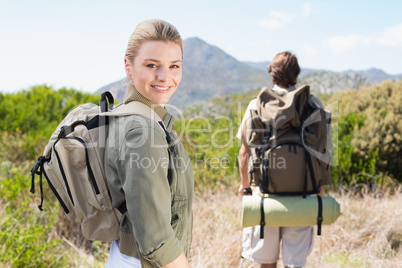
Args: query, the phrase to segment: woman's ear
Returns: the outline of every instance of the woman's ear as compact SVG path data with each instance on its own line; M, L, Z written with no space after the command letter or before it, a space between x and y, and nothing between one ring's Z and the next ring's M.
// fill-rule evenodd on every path
M131 64L126 60L128 59L124 59L125 68L126 74L128 78L131 78Z

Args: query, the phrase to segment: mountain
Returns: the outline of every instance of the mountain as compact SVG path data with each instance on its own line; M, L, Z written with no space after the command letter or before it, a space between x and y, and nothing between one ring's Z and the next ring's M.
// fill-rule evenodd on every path
M184 40L183 49L184 53L183 58L183 75L182 80L176 92L171 98L169 103L182 108L205 101L224 94L245 92L251 89L258 88L269 85L272 85L272 81L269 76L265 71L256 69L251 67L247 64L239 61L226 53L221 49L215 46L209 44L198 38L194 37ZM117 100L121 101L124 97L124 93L121 86L124 79L123 79L104 86L96 92L100 93L108 90L114 95Z
M247 61L243 62L237 60L216 46L211 45L196 37L192 37L184 40L183 49L184 53L183 58L183 75L182 80L175 94L171 98L169 103L180 108L191 106L206 101L225 94L236 93L242 93L265 86L272 86L272 81L270 77L267 73L268 61L256 62ZM324 70L316 70L301 67L301 73L297 84L309 84L313 94L329 94L343 90L353 88L358 88L390 79L397 80L402 79L402 74L398 75L390 75L379 69L372 68L367 70L356 71L350 70L342 72L335 72ZM122 87L123 79L100 88L96 93L100 93L107 90L111 92L117 100L122 101L125 93Z
M255 69L258 69L263 71L267 73L268 67L270 62L268 61L257 62L249 61L243 61L243 63L244 63Z
M353 70L349 70L341 72L334 72L326 70L319 70L301 67L301 72L299 77L301 78L312 73L330 73L343 74L347 75L356 74L361 76L367 79L371 82L380 82L386 80L397 80L402 79L402 74L396 75L391 75L386 73L382 70L377 68L372 68L365 70L359 70L357 71ZM253 68L263 71L267 72L267 68L270 62L269 61L255 62L247 61L243 61L248 65Z
M246 64L253 68L261 70L267 73L268 71L268 67L270 63L269 61L256 62L248 61L244 61ZM301 68L301 72L299 77L301 77L310 73L315 72L321 72L320 70L316 70L307 68Z
M384 80L397 80L402 79L402 74L396 75L391 75L384 72L383 70L375 68L369 68L371 69L360 71L356 71L350 70L343 73L356 73L364 77L365 77L374 82L380 82Z
M303 68L298 83L301 84L309 84L311 89L313 93L320 94L329 94L341 91L347 89L358 89L365 86L371 86L382 81L387 80L397 80L402 79L402 75L390 75L379 69L371 68L372 69L358 71L350 70L342 72L323 71L309 70L306 72Z
M297 85L309 85L312 93L316 95L326 94L330 94L341 91L347 89L359 89L360 87L373 85L374 83L373 81L355 72L344 73L340 73L328 71L311 71L300 76Z
M402 74L398 75L390 75L379 69L373 68L366 70L362 70L358 71L350 70L342 72L336 72L325 70L317 70L301 67L301 72L298 81L298 85L306 84L310 85L311 90L313 94L329 94L352 88L358 89L363 86L369 86L385 80L397 80L402 79ZM245 61L245 63L251 67L262 71L266 71L270 61L254 62Z
M180 94L173 95L172 103L187 103L191 104L197 102L210 99L223 94L236 93L241 93L254 88L265 86L271 82L269 76L263 71L257 70L240 61L229 55L219 48L211 45L198 38L189 38L184 41L183 78L180 87Z

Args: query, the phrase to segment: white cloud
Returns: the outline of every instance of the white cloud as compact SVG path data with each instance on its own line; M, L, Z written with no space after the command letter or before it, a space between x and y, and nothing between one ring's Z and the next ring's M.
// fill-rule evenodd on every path
M305 3L302 7L302 13L298 12L293 13L277 11L270 11L268 15L268 18L264 18L264 19L260 21L259 25L266 28L270 30L275 29L287 24L293 20L296 19L309 17L313 10L310 3Z
M401 46L402 44L402 24L399 24L392 27L386 28L377 39L376 37L375 41L376 43L383 46L390 47Z
M333 36L329 38L325 42L327 46L333 53L337 55L341 55L360 47L364 46L373 45L377 45L385 47L393 47L402 46L402 24L398 24L391 27L385 28L382 32L378 33L374 33L370 35L366 36L361 35L357 34L343 35Z
M307 44L303 46L302 47L301 49L302 51L306 56L311 57L315 55L316 55L317 51L318 50L314 47L308 44Z
M277 28L286 24L290 21L292 20L292 14L284 12L272 11L268 13L270 18L266 18L262 20L259 24L259 25L269 29L271 30Z
M278 43L271 39L265 39L263 43L263 44L267 46L271 46L276 44Z
M303 6L303 15L304 17L308 17L312 12L312 8L310 3L305 3Z
M352 35L338 36L334 36L327 39L326 43L329 48L334 54L341 55L360 46L364 45L368 45L370 42L370 38L355 34L350 34Z

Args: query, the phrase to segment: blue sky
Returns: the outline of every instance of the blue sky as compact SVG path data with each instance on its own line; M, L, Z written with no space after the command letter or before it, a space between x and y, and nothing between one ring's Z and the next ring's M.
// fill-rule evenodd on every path
M336 71L355 70L363 70L374 67L379 68L390 74L402 74L402 1L385 0L379 1L366 0L310 1L230 0L177 1L173 0L111 1L54 1L17 1L0 0L0 92L11 92L44 83L58 88L66 86L89 92L93 92L101 87L124 77L123 58L129 36L139 22L151 18L160 18L168 21L176 26L184 39L195 36L224 50L238 60L261 61L271 60L278 52L289 50L297 54L301 67Z

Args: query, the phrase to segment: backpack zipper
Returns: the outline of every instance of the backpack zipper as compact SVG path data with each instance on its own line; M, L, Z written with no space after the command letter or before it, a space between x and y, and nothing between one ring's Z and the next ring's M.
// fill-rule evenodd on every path
M49 185L49 186L54 194L58 200L63 209L66 214L69 214L70 212L67 207L66 205L57 191L51 182L47 175L45 171L43 169L43 172L47 181Z
M65 137L65 139L74 139L81 143L84 148L85 148L86 160L87 169L88 169L89 178L94 188L96 195L99 195L100 193L99 187L98 186L90 164L88 154L87 147L85 141L78 137L72 136L70 137Z
M60 169L60 171L62 175L63 179L67 189L67 193L73 205L74 205L74 200L73 200L69 185L63 168L59 155L55 147L57 143L60 139L58 139L53 145L53 149L55 153Z

